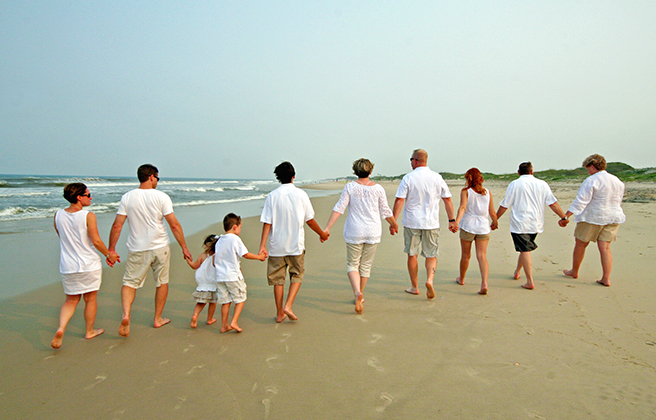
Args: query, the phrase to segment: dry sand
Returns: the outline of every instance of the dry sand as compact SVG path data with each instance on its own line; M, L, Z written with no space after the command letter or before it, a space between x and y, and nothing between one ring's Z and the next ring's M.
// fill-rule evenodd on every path
M487 296L476 295L480 284L477 263L472 259L465 286L455 284L460 250L458 236L443 229L433 301L403 293L409 285L401 236L384 235L365 294L364 315L355 315L352 292L345 274L345 248L341 233L345 217L339 219L327 244L320 244L316 235L307 228L306 278L294 307L300 321L277 324L271 288L265 284L265 263L243 260L242 265L250 293L239 323L245 332L219 334L220 322L207 327L203 311L196 330L189 328L195 282L175 243L169 299L164 312L173 322L160 329L152 328L154 287L150 278L135 300L131 336L126 339L119 337L120 305L119 293L124 264L105 270L96 326L107 330L104 335L85 341L81 305L69 326L61 351L49 349L63 295L58 283L0 303L1 366L0 395L2 418L133 419L383 419L433 418L494 419L643 419L656 417L656 306L654 302L654 248L656 203L625 203L626 221L612 247L615 261L610 289L595 284L601 273L597 248L591 243L578 280L563 277L561 270L571 265L573 223L565 229L557 227L557 217L547 209L546 232L538 236L539 249L533 253L536 290L526 291L511 276L517 259L508 230L508 215L503 217L489 244L490 290ZM250 251L257 251L261 226L256 217L244 220L242 238ZM324 226L337 196L313 199L319 225ZM554 184L553 189L564 209L569 206L579 186ZM203 237L209 232L222 233L217 224L186 239L196 257ZM506 184L488 184L498 205ZM391 204L396 184L385 184ZM459 186L451 184L457 206Z

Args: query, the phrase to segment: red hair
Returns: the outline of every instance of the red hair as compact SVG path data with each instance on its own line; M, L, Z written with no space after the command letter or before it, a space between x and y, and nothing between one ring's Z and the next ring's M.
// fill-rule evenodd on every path
M468 170L465 174L466 186L463 190L471 188L477 193L482 195L486 195L486 191L483 187L482 184L484 180L480 171L480 170L474 167Z

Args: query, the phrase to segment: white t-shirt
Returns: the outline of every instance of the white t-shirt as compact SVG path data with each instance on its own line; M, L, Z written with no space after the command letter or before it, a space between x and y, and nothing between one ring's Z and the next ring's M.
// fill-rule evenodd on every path
M349 209L343 232L345 242L353 244L375 244L380 242L382 233L381 222L381 218L388 218L393 216L392 212L388 205L385 191L383 187L378 184L371 186L367 186L354 182L349 182L345 187L338 202L332 210L343 214L348 206Z
M397 190L396 197L405 199L403 221L403 226L407 228L429 230L440 228L439 219L439 206L441 198L451 198L450 190L441 175L431 170L426 166L421 166L416 168L411 172L404 176Z
M164 222L164 216L173 213L172 201L168 195L155 189L133 189L122 196L117 214L127 216L129 227L129 233L127 241L127 246L130 252L146 251L161 248L169 244L168 234Z
M304 223L314 218L314 212L309 198L306 192L296 187L291 183L281 185L267 195L262 212L260 222L272 225L268 240L269 244L269 255L275 257L301 255L304 250Z
M570 212L576 215L575 222L585 222L597 225L606 225L611 224L624 223L626 218L621 208L625 186L617 177L604 170L596 173L588 177L583 183L579 189L577 196L569 209Z
M543 232L545 205L549 206L557 202L549 186L545 181L537 179L532 175L521 175L519 178L511 182L507 189L505 197L501 200L500 205L505 208L511 208L510 219L510 232L515 233L524 234L539 233Z
M466 232L479 235L484 235L491 232L490 224L488 218L489 212L490 194L488 190L484 189L486 193L485 195L479 194L470 188L466 191L468 195L466 209L460 222L459 227Z
M232 233L227 233L220 236L215 245L214 266L216 270L216 282L223 282L238 281L244 277L240 268L240 258L248 252L240 237Z
M102 268L100 256L98 255L88 234L87 221L88 210L82 210L72 213L67 212L64 210L59 210L55 216L55 221L60 241L61 248L59 269L61 274L67 274L88 272L95 271Z

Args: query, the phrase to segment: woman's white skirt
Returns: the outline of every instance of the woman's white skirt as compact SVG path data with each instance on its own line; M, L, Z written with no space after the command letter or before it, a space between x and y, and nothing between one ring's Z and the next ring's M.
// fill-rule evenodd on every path
M83 294L99 290L102 279L102 268L94 271L78 273L62 273L62 282L65 294L68 295L76 295Z

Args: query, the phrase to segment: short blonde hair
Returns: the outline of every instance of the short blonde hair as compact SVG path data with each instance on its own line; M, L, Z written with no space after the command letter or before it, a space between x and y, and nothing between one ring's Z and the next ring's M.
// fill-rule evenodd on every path
M369 159L361 158L353 162L352 168L355 175L359 178L365 178L369 176L373 171L374 165Z
M582 166L582 167L586 168L591 165L595 167L597 170L601 171L606 169L607 165L605 158L601 155L597 154L594 154L589 156L583 161Z

